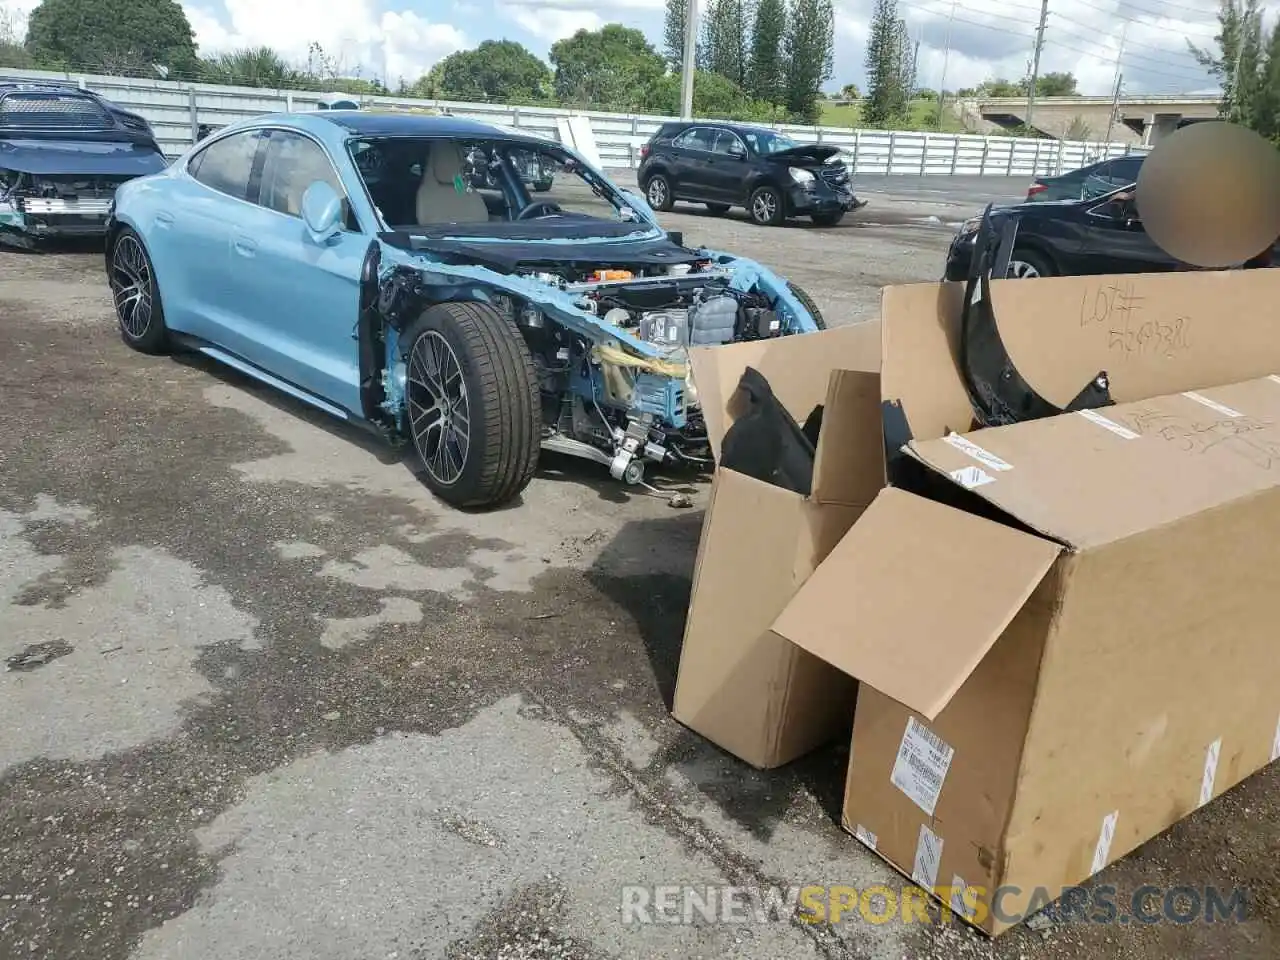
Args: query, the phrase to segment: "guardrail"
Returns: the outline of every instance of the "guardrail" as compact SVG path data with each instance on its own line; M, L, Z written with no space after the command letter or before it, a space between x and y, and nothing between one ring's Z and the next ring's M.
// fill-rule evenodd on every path
M1061 173L1107 157L1145 151L1125 144L906 131L890 131L772 124L768 125L802 143L822 143L840 147L853 174L892 175L977 175L1026 176ZM307 91L291 91L93 75L0 69L0 77L67 81L89 88L148 119L167 155L176 157L191 145L201 124L219 126L263 113L313 109L324 94ZM543 107L366 96L359 98L364 106L433 107L458 115L518 128L558 140L557 119L575 115L588 117L603 165L612 169L638 167L641 147L668 117L571 110Z

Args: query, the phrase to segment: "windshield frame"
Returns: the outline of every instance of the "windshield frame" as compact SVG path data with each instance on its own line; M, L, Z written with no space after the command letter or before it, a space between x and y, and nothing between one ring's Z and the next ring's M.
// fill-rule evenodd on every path
M388 223L374 200L365 177L357 161L356 146L361 143L380 143L400 141L450 141L461 146L481 144L502 149L505 153L521 149L543 154L563 164L570 160L576 169L564 172L580 177L588 186L598 189L617 215L617 219L590 218L615 228L620 224L630 224L635 228L628 236L609 239L635 239L635 233L642 231L651 236L663 230L650 211L579 154L557 142L532 136L497 131L492 135L462 137L454 135L408 134L384 135L352 135L344 139L344 152L381 232L414 234L413 229ZM457 232L448 233L449 238L479 242L512 242L529 243L544 242L521 237L506 237L490 235L475 236L467 232L467 226L480 226L473 224L456 223ZM515 180L528 203L538 203L516 173ZM602 238L592 237L588 239L560 239L552 242L599 242ZM620 217L623 209L630 210L635 220L628 221ZM432 235L447 224L436 225ZM425 225L412 225L423 231ZM513 224L521 221L509 220L504 222ZM509 155L504 162L511 164Z

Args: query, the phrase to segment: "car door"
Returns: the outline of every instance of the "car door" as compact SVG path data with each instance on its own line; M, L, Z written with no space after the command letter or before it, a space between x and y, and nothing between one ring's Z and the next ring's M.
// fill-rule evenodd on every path
M716 136L712 146L712 159L707 172L708 196L729 203L742 203L745 199L745 183L748 170L746 145L736 133L727 129L716 130Z
M253 129L217 138L187 160L184 169L154 215L154 243L157 273L164 285L166 316L171 328L234 350L241 337L243 324L236 311L235 280L230 261L229 247L232 225L249 206L248 198L255 193L254 170L264 138L261 130Z
M1081 247L1078 255L1082 273L1097 274L1163 272L1181 269L1182 265L1151 240L1143 227L1131 200L1120 200L1108 198L1086 209L1082 215Z
M672 142L676 161L674 177L678 185L676 191L679 195L699 200L706 199L711 188L711 166L713 157L712 150L717 131L707 127L693 127L683 133Z
M330 156L318 141L296 130L272 129L265 146L256 205L248 206L230 234L230 257L237 284L239 309L249 331L243 349L244 358L287 381L352 412L360 413L357 340L353 336L358 315L359 279L370 239L355 222L343 183ZM343 199L345 229L335 238L319 245L312 239L302 218L302 195L317 179L329 183Z

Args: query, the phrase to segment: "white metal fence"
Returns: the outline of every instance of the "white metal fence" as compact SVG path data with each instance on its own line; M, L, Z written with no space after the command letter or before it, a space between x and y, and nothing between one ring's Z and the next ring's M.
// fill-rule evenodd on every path
M1125 144L937 133L781 125L773 127L802 143L820 142L841 148L854 174L887 175L972 175L1027 176L1071 170L1103 158L1136 151ZM0 69L0 77L69 81L82 85L144 116L152 124L166 155L177 156L191 144L200 123L219 126L261 113L313 108L322 95L315 93L92 75ZM363 97L363 105L430 106L446 109L452 114L502 124L558 139L557 118L575 115L588 116L604 167L616 169L638 167L641 147L668 117L493 104L412 100L390 97Z

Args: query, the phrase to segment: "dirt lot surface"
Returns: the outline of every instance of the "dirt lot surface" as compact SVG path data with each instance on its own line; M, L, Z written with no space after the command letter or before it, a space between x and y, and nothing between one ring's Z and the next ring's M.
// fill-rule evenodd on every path
M494 514L463 514L439 507L404 463L354 433L236 375L195 360L142 358L119 342L97 252L0 255L0 659L33 647L46 662L0 675L0 956L6 960L497 960L925 958L1259 958L1280 956L1280 770L1261 774L1096 878L1117 888L1120 918L1138 886L1247 888L1247 922L1065 924L1015 931L993 945L959 928L903 922L623 924L625 885L888 884L903 882L837 826L844 756L838 746L772 774L755 773L676 724L668 713L706 487L692 488L695 510L626 492L593 466L549 458L520 505ZM881 284L937 278L952 223L974 207L887 187L861 215L833 230L759 228L680 211L663 218L691 239L757 257L805 285L834 323L874 317Z

